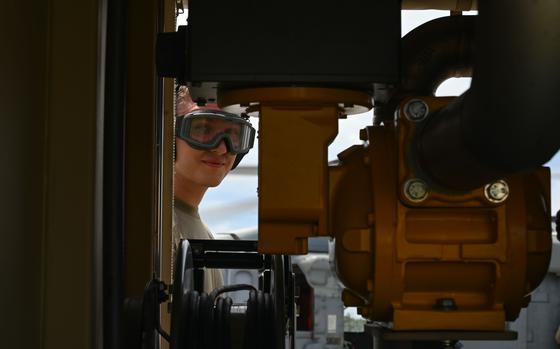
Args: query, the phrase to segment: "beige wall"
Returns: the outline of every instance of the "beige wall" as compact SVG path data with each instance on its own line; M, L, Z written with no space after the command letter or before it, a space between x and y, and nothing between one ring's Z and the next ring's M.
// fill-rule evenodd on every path
M100 291L101 242L99 221L100 197L95 190L100 188L100 168L95 150L102 145L101 123L103 86L100 78L103 74L100 25L103 0L86 0L79 3L70 0L22 1L11 0L1 10L0 99L0 147L2 166L0 173L1 221L0 266L2 281L0 289L0 332L3 348L93 348L102 342L97 320L102 316L100 299L96 298L95 290ZM152 254L158 231L155 219L155 198L158 188L154 172L156 152L155 138L156 82L154 53L159 0L152 0L128 8L128 63L127 132L129 149L126 155L126 223L124 267L125 296L140 298L145 284L150 280L153 265ZM172 82L166 82L166 155L168 165L171 158ZM171 170L163 172L164 199L170 202L171 188ZM166 0L166 21L172 20L173 0ZM170 211L165 209L162 227L170 227ZM169 279L169 265L162 266L164 278ZM164 243L170 251L169 237L164 237Z
M98 59L98 2L94 0L81 1L78 9L75 1L66 0L36 1L12 1L3 4L0 35L2 44L0 63L0 112L2 123L0 130L0 149L2 162L1 181L1 227L0 259L2 274L0 296L2 348L89 348L92 344L92 264L94 220L94 197Z

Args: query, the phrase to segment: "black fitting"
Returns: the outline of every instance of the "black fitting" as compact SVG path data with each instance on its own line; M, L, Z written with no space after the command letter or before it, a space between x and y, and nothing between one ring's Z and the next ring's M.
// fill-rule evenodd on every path
M181 86L186 83L186 68L188 65L188 57L186 53L187 30L187 26L179 26L177 32L161 33L158 34L156 44L156 67L158 76L165 77L176 78Z

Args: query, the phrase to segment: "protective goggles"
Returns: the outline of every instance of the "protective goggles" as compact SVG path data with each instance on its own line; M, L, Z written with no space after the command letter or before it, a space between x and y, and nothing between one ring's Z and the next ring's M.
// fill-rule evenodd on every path
M255 134L255 130L248 121L237 115L218 110L196 110L181 117L177 117L176 132L176 136L184 140L192 147L199 150L210 150L216 148L223 139L230 154L243 154L248 152L253 146Z

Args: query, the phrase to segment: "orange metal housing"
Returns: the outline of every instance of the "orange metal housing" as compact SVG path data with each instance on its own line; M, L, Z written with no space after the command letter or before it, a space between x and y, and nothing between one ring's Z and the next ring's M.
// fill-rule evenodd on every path
M259 249L260 253L281 254L307 254L307 237L328 234L328 193L327 148L338 132L338 118L349 113L351 108L367 111L371 106L371 98L367 93L351 90L327 88L299 87L261 87L223 91L219 91L219 103L221 107L230 107L236 105L245 106L247 112L259 110L259 172L258 183L259 205Z
M339 276L347 288L343 296L346 306L358 306L362 315L376 321L392 321L394 330L458 330L503 331L506 320L514 320L522 307L527 305L530 292L537 287L547 271L551 248L550 215L550 181L549 168L542 168L529 173L514 175L504 179L509 188L509 196L501 203L491 202L485 194L485 187L463 193L449 192L430 184L426 185L426 195L420 200L412 200L404 192L408 180L422 177L415 167L413 140L416 129L422 126L422 122L414 122L403 117L404 101L394 123L368 128L363 138L369 142L366 147L355 146L340 154L341 165L330 169L330 216L336 243L336 257ZM448 104L449 98L421 97L432 112Z

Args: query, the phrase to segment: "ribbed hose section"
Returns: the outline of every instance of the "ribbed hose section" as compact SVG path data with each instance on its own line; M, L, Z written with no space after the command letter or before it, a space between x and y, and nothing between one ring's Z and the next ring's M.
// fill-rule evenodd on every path
M401 45L401 54L400 83L397 89L389 93L385 96L376 94L375 98L377 103L375 113L376 125L383 121L392 120L394 111L405 96L412 94L419 95L433 96L439 85L447 79L453 77L472 77L474 42L474 28L476 16L449 16L435 19L415 29L402 38Z
M433 95L440 84L450 77L470 77L472 73L474 45L474 28L476 16L450 16L433 20L412 31L402 39L402 52L401 81L398 92L407 94L412 93L422 95Z
M560 7L560 2L555 0L527 1L494 0L481 2L475 29L476 40L475 63L471 88L454 102L429 120L417 143L421 166L431 179L440 185L451 189L466 190L473 189L498 178L514 173L533 169L547 162L557 151L560 146L560 138L557 134L560 127L560 114L556 101L560 93Z

